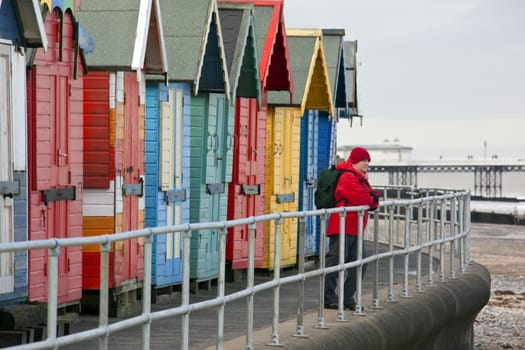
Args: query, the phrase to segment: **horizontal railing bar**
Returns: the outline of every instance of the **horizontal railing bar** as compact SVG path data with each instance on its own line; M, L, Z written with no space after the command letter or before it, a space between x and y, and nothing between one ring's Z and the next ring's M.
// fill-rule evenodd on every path
M367 210L369 206L356 206L352 207L341 207L300 212L288 212L269 214L255 217L217 222L182 224L176 225L142 229L117 233L96 236L40 240L17 242L0 243L0 252L17 251L31 249L38 249L55 248L59 246L75 246L89 244L105 244L118 241L136 238L146 237L152 234L163 234L175 232L187 232L211 229L216 229L250 224L260 222L275 220L279 218L298 218L306 216L315 216L343 212L356 212ZM404 199L385 201L380 203L378 208L396 205L403 206L422 203L437 199L441 200L453 198L463 193L461 192L414 199Z

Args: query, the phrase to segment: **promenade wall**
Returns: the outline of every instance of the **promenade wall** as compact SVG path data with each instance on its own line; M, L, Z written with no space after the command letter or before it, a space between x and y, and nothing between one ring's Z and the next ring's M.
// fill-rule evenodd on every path
M438 283L434 286L425 288L424 293L415 293L409 298L399 298L397 302L383 303L383 310L366 310L366 317L353 317L350 321L332 325L327 329L307 338L292 338L285 344L285 349L308 349L397 350L419 350L423 349L434 350L462 350L473 349L473 324L476 316L489 300L491 279L488 271L484 266L474 263L468 266L466 273L460 274L454 279L450 279L445 283Z

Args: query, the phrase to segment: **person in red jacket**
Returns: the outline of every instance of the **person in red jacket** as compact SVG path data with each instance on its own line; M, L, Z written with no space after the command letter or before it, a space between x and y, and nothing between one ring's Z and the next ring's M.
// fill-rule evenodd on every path
M368 205L372 211L377 208L379 201L379 193L369 185L367 171L371 159L369 153L364 147L354 147L347 160L339 163L335 168L345 170L339 178L334 195L336 202L336 207ZM358 212L347 212L345 219L345 253L344 262L348 263L357 259L358 241ZM327 229L327 236L329 236L329 249L326 255L326 268L339 264L339 238L340 214L330 214ZM325 276L325 290L324 303L326 308L338 309L338 298L336 291L338 272L333 272ZM356 268L351 268L348 272L344 285L344 308L355 311L356 305L354 298L356 287ZM365 229L369 214L365 211L363 218L363 233ZM362 254L363 258L367 257L363 243ZM367 265L363 265L363 277Z

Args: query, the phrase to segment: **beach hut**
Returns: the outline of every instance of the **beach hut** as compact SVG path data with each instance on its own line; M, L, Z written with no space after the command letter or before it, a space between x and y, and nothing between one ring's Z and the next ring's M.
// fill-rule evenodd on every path
M189 150L189 158L182 158L183 177L189 179L189 221L193 223L226 220L228 184L232 181L233 133L234 116L229 102L230 88L217 3L215 0L194 1L190 0L161 0L161 7L164 20L164 35L168 52L170 70L168 74L169 86L176 88L175 83L186 84L191 92L191 99L183 100L183 110L189 105L189 117L183 121L182 142ZM207 229L192 232L190 246L190 277L195 284L216 278L218 273L218 230Z
M163 33L166 43L166 53L169 68L167 76L168 80L152 77L146 81L146 122L145 145L146 192L145 223L146 227L169 226L190 222L190 207L189 195L190 173L190 115L192 84L184 80L176 82L175 60L187 50L198 50L198 48L180 48L178 40L173 41L176 25L169 24L179 7L173 2L164 2L161 6L163 13ZM169 294L182 280L182 242L180 233L171 233L164 235L156 235L153 242L152 273L152 295L154 302L159 294Z
M333 119L328 115L327 111L320 111L319 126L318 169L318 174L324 169L336 163L336 147L337 125L340 116L343 117L347 114L348 106L346 86L346 73L344 43L345 29L322 29L323 43L328 75L333 101Z
M182 136L188 133L189 123L191 92L189 84L169 82L166 86L165 82L149 79L146 88L146 121L145 144L146 193L145 194L145 227L169 226L189 222L189 138ZM172 287L181 283L182 279L182 262L181 239L180 233L172 233L164 235L155 235L153 243L152 270L152 295L154 302L159 294L173 292Z
M41 1L48 46L47 50L37 49L25 56L29 61L27 73L28 181L28 235L30 240L36 240L54 238L73 238L82 236L83 170L82 162L83 138L82 120L83 108L83 77L85 70L83 52L90 49L89 44L75 17L73 2L53 1ZM72 308L80 306L82 283L82 253L80 247L67 247L60 250L58 261L58 305ZM28 260L28 300L33 301L45 301L47 297L47 273L46 269L48 258L47 250L30 250Z
M343 115L347 109L345 71L343 43L345 33L345 29L322 29L324 52L334 107L333 116L332 118L327 111L319 111L318 125L317 178L321 171L336 163L336 146L337 126L339 115ZM320 226L320 220L317 216L315 220L316 229L314 246L315 248L315 255L319 256Z
M345 109L340 111L339 116L344 119L348 119L351 126L353 123L353 118L359 118L362 122L362 116L359 112L358 93L357 87L358 77L357 51L358 49L357 41L344 41L345 80L346 98L347 103Z
M86 57L90 73L84 80L84 177L83 233L84 237L122 232L143 228L145 200L144 194L145 172L144 152L145 136L146 74L164 75L168 71L159 5L157 0L123 1L90 0L84 2L77 16L95 40L96 49ZM133 239L117 242L111 246L110 256L109 287L114 298L110 298L110 314L117 315L125 312L136 304L143 277L143 239ZM97 304L100 285L100 245L83 247L83 305L87 309Z
M0 243L20 242L28 240L27 195L27 171L26 86L26 54L33 48L40 48L47 49L47 39L38 1L25 1L5 0L0 3L0 142ZM22 301L27 299L28 288L27 252L22 251L0 254L0 304ZM17 16L21 12L25 16Z
M267 126L268 133L267 144L267 154L274 157L267 157L267 168L275 170L267 175L267 186L273 186L273 195L267 197L269 212L308 210L314 209L313 201L317 171L317 122L319 110L332 112L332 100L322 42L322 30L287 29L286 33L294 87L294 95L290 104L286 94L273 92L269 94L269 104L273 106L273 115L269 114ZM298 224L297 220L285 220L282 225L281 242L281 256L282 264L292 264L296 262ZM307 245L311 246L315 239L314 220L305 220L305 234ZM264 247L270 249L269 258L273 256L273 242ZM313 250L308 246L308 251Z
M253 5L249 3L219 3L219 12L231 90L231 107L234 111L233 159L232 168L232 181L228 188L228 201L227 220L244 218L263 214L263 207L261 191L264 181L264 165L261 161L264 155L259 153L262 145L261 138L261 128L264 132L265 124L258 117L258 112L261 101L261 89L254 23L254 14ZM226 258L229 268L234 269L246 268L248 264L248 229L245 225L228 228L226 251ZM262 253L262 245L258 244L255 250ZM260 263L261 253L255 260L256 265Z
M231 185L228 200L228 219L261 215L264 214L265 206L266 127L267 109L267 92L272 90L279 91L287 91L290 95L293 89L286 47L282 0L234 0L227 3L253 4L254 21L256 46L258 51L259 72L261 87L261 102L258 106L254 98L236 98L236 116L234 145L233 182L234 186ZM227 239L227 250L226 257L232 269L247 268L248 250L248 233L246 227L238 227L230 230ZM255 267L262 267L264 252L264 222L256 223L254 260Z

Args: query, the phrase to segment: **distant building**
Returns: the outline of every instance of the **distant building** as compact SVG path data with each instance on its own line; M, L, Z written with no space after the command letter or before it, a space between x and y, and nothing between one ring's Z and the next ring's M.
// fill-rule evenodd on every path
M374 164L383 163L405 163L411 161L411 157L413 148L408 146L403 146L397 143L391 143L385 142L384 144L360 145L345 145L337 147L337 157L343 159L347 159L352 149L359 146L366 148L369 152Z

